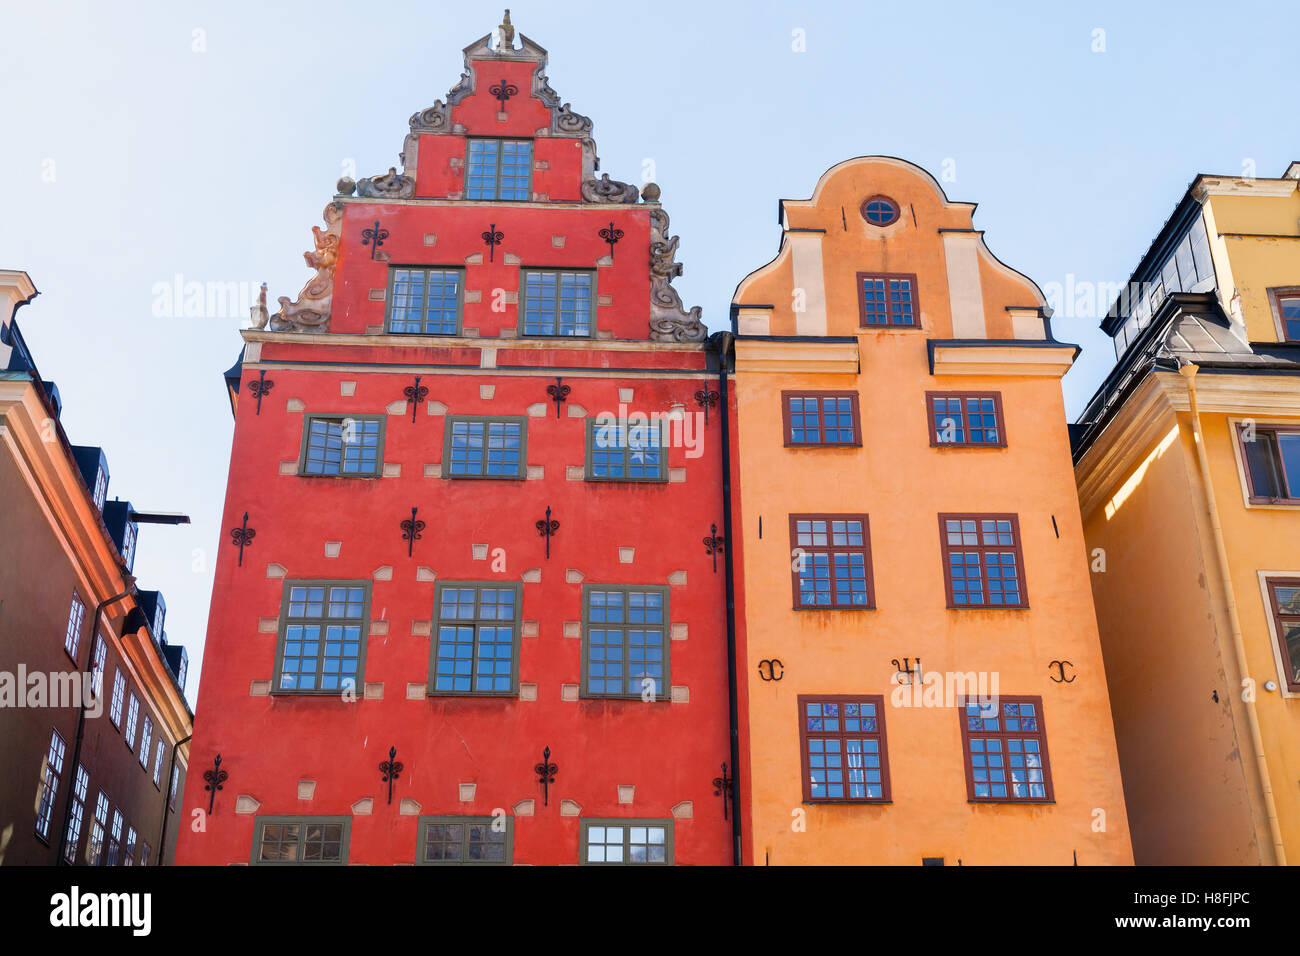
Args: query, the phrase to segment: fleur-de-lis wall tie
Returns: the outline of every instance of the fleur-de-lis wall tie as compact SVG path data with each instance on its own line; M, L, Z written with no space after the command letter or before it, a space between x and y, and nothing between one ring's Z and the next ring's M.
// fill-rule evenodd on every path
M396 760L396 748L392 745L388 755L388 759L379 763L379 767L382 776L381 781L388 784L388 795L387 802L391 805L393 792L393 783L399 776L404 767L403 763Z
M514 84L509 83L503 78L500 82L490 87L489 90L490 95L499 100L501 111L505 112L507 100L518 93L518 87Z
M722 796L723 800L723 810L724 820L728 819L728 804L733 798L733 778L729 775L727 765L724 761L721 765L722 773L720 777L713 778L714 794Z
M708 424L709 412L710 407L716 406L719 401L719 393L715 390L710 390L706 388L695 392L694 397L698 405L702 407L704 411L704 420L706 425Z
M224 782L228 779L228 772L221 768L222 760L220 753L216 753L213 768L204 771L203 776L205 783L204 789L210 793L208 814L212 816L216 792L223 789Z
M256 407L255 414L260 416L260 410L262 402L262 398L274 387L274 380L270 380L266 379L266 370L259 370L259 376L258 380L250 382L249 387L250 393L256 400Z
M544 790L544 805L549 805L549 786L555 779L558 768L556 764L550 761L551 752L549 746L545 746L543 753L543 761L535 765L534 769Z
M412 555L414 540L420 540L427 523L416 518L418 508L412 506L410 518L401 520L402 540L408 541L408 558Z
M536 522L536 526L540 535L545 539L545 556L549 561L549 552L550 540L558 531L560 524L557 520L551 520L551 508L548 506L545 513L545 518Z
M496 229L495 223L491 223L489 230L483 232L482 237L489 250L489 261L494 261L494 251L496 246L502 243L504 236L502 232Z
M239 551L238 566L242 566L242 560L244 548L250 545L256 534L256 530L248 527L249 513L244 511L241 527L230 529L230 534L234 545L238 547Z
M427 396L429 391L428 387L420 385L421 377L417 375L414 379L414 384L403 389L403 395L412 406L411 419L413 423L416 421L416 415L419 404L423 402Z
M706 552L712 557L713 571L717 573L717 554L721 551L725 550L725 538L721 536L717 535L717 524L711 524L711 535L702 539L706 548Z
M380 221L376 220L373 227L362 230L362 245L371 247L371 259L375 260L379 248L390 235L389 230L381 228Z
M561 418L561 406L567 399L571 391L571 386L562 383L562 377L556 377L555 384L547 386L547 393L555 403L557 419Z
M611 261L613 259L614 253L614 246L624 235L624 231L615 227L614 223L610 221L608 228L603 228L599 230L599 237L609 245Z

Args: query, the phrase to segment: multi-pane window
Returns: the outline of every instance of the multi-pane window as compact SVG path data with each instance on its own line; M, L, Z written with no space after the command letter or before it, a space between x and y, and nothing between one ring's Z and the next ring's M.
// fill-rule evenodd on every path
M173 766L170 779L168 803L169 807L174 810L178 786L179 770L179 766Z
M152 776L153 781L156 787L160 787L161 775L165 750L165 744L161 734L156 743L154 765Z
M630 697L658 701L667 686L669 666L668 635L668 590L662 586L616 587L583 584L583 696Z
M894 201L884 196L875 196L869 198L862 203L860 209L862 215L870 224L878 226L886 226L891 224L899 218L899 207Z
M446 420L443 449L443 476L451 478L524 478L526 473L527 418L521 417L499 418L478 416L449 416Z
M526 336L591 336L592 330L595 278L591 272L525 270L522 274L520 311L523 317L522 334Z
M890 796L884 717L883 696L802 696L798 697L803 765L803 797L806 802L889 802Z
M426 816L420 817L416 863L430 865L479 865L508 864L512 862L512 820L508 817L448 817Z
M58 792L66 750L66 743L57 730L53 730L46 759L42 768L41 787L36 820L36 833L43 840L48 840L52 816Z
M96 634L92 664L92 683L93 693L97 698L103 693L103 679L106 663L106 644L101 634Z
M517 690L518 625L521 593L520 585L499 585L483 583L440 582L435 587L437 609L436 634L431 659L430 692L453 694L512 694Z
M790 527L793 602L795 608L827 608L874 609L874 600L868 515L863 514L791 514Z
M858 397L857 392L808 392L782 391L782 400L785 446L861 446Z
M111 720L115 727L121 728L121 719L125 693L125 680L119 667L115 669L115 676L109 715Z
M1279 318L1282 324L1285 337L1288 341L1300 341L1300 293L1290 293L1276 295L1276 305Z
M454 335L458 332L462 295L462 272L456 269L436 268L396 267L389 270L390 282L388 293L388 332L395 333Z
M149 844L145 841L142 845L140 863L141 866L148 866L150 863L150 858L151 852Z
M121 810L115 807L113 811L111 828L109 833L106 866L115 866L120 865L121 845L123 832L124 820Z
M79 844L88 790L88 774L83 765L78 764L75 776L71 810L69 814L65 835L64 859L70 865L75 863Z
M105 503L108 480L108 475L106 470L102 467L97 469L93 493L93 499L97 508L102 512Z
M139 700L135 694L131 692L127 712L127 720L124 735L128 749L135 750L136 732L140 711Z
M466 164L465 199L526 201L530 199L530 178L532 162L531 140L469 139Z
M346 818L322 817L260 817L256 819L251 862L260 865L306 864L323 865L341 865L347 862L350 824Z
M580 859L581 864L616 865L644 864L649 865L671 865L673 861L673 828L671 820L582 820Z
M1238 434L1245 463L1249 495L1252 503L1300 502L1300 427L1262 427L1253 425L1238 425Z
M587 435L586 478L590 480L629 481L667 481L667 454L664 422L658 420L618 419L611 417L595 417L587 419Z
M858 290L861 326L868 328L919 328L916 313L916 275L858 273Z
M384 427L383 419L379 417L325 417L309 416L306 421L303 440L302 457L299 473L303 475L374 476L380 474Z
M65 635L65 650L75 661L78 653L83 622L86 609L78 594L74 591L70 608Z
M959 711L961 717L968 795L970 801L1011 802L1052 802L1053 796L1040 697L1013 697L1003 696L989 701L966 703Z
M942 514L939 519L948 604L950 608L994 607L1021 608L1028 606L1022 566L1023 561L1016 515Z
M128 827L127 838L124 861L124 865L132 867L135 863L135 856L137 841L137 832L134 827Z
M334 693L358 687L363 673L365 638L364 623L370 597L366 582L286 582L281 615L281 631L274 686L281 692Z
M926 397L929 413L931 445L984 446L1004 446L1006 442L1001 422L1002 418L1000 393L951 393L927 392Z
M127 567L128 571L132 570L135 553L137 532L136 526L132 521L128 520L124 523L122 557Z
M108 823L109 799L102 790L98 792L96 806L91 831L88 858L89 865L94 866L100 865L103 859L106 830Z
M1271 612L1273 616L1280 656L1288 689L1294 693L1300 693L1300 578L1278 578L1266 580Z
M148 765L150 746L152 740L153 726L151 718L146 714L143 719L143 725L140 743L138 750L138 756L141 767L147 769Z

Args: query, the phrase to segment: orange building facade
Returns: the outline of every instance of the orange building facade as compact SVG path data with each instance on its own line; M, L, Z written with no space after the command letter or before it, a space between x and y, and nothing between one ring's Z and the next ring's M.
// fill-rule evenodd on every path
M1053 339L1043 294L1033 282L995 259L972 224L974 204L949 201L933 176L903 160L868 156L843 162L823 175L809 200L781 201L782 239L777 257L741 281L734 297L737 501L735 538L745 571L740 592L741 789L747 864L1130 864L1132 854L1073 474L1060 381L1079 349Z

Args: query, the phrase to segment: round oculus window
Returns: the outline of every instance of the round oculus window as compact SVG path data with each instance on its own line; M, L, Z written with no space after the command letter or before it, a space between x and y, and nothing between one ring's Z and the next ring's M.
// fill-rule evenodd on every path
M861 206L861 213L864 219L869 223L876 226L887 226L895 222L899 217L899 206L892 200L883 196L873 196L864 201Z

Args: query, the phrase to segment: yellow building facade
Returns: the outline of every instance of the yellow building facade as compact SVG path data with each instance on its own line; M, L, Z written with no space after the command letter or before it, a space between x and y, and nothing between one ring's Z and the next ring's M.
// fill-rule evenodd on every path
M1282 864L1300 854L1300 421L1300 164L1275 179L1197 176L1101 326L1116 339L1117 364L1072 429L1078 486L1136 859L1139 864Z
M1090 588L1060 383L1078 350L1053 338L1043 295L1033 282L995 259L972 223L974 204L950 201L929 173L897 158L863 156L826 171L808 200L782 200L779 255L739 283L732 305L737 410L735 536L741 551L741 787L747 862L758 864L1128 864L1133 859Z

